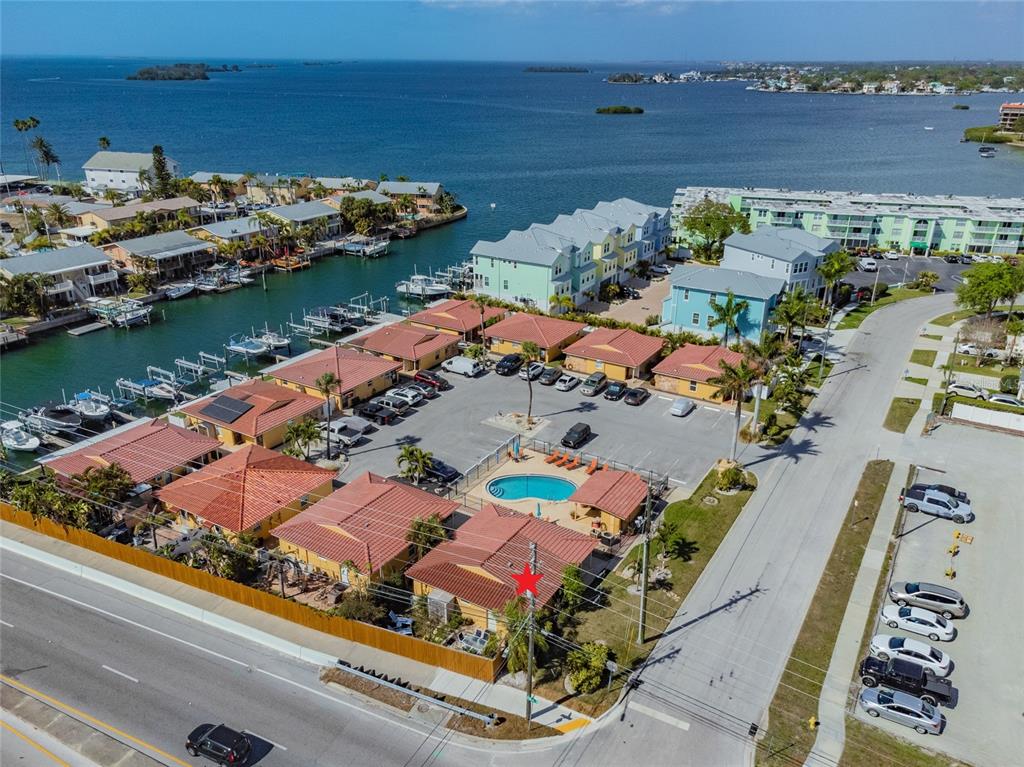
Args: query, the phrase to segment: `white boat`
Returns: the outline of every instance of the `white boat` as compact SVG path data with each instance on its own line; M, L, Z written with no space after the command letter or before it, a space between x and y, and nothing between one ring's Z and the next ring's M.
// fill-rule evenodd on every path
M112 319L114 325L120 327L127 327L149 321L148 320L153 307L140 305L136 307L125 308L120 312L114 315Z
M269 350L269 346L264 342L257 338L241 335L231 337L226 345L226 349L230 352L247 356L256 356L266 354Z
M935 127L931 126L924 126L924 130L929 131L933 131Z
M432 277L415 274L409 279L396 284L396 291L407 298L424 299L429 299L442 297L452 292L450 287L447 283L439 281Z
M29 429L54 434L61 432L75 432L82 424L82 417L67 406L55 403L48 404L31 408L19 414L19 418Z
M5 449L12 451L32 452L38 449L40 445L40 440L25 429L21 421L14 420L0 423L0 438Z
M196 283L192 282L187 282L170 286L165 293L166 298L173 300L189 295L195 291L197 287Z
M102 421L110 416L111 410L108 403L94 396L88 392L82 392L74 396L68 406L86 420L97 421Z
M203 275L195 280L195 287L201 292L213 292L218 290L222 287L223 282L219 275Z
M259 341L267 345L268 348L273 349L288 348L291 343L291 338L272 331L266 330L254 338Z
M389 243L388 239L384 237L365 237L354 234L341 243L341 249L347 254L349 254L372 258L388 254Z

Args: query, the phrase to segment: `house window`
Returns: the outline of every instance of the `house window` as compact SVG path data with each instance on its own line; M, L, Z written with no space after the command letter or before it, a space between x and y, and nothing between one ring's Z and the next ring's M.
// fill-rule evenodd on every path
M700 322L700 320L699 313L695 312L692 315L692 325L695 326L699 326Z
M715 303L717 298L717 294L712 292L709 296L709 303Z
M503 288L504 290L508 290L509 286L508 285L508 280L503 280Z
M713 326L714 321L714 317L711 315L707 315L707 326L710 330Z
M690 381L689 382L689 387L688 387L690 392L696 392L697 390L697 382L693 380L692 380Z
M688 289L684 289L683 294L683 300L688 302L689 298L689 291Z

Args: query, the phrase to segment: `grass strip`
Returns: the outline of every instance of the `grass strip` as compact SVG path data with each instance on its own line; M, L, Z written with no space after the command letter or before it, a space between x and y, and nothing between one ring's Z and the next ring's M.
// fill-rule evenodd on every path
M876 300L872 306L869 302L862 303L843 317L836 329L840 330L857 328L872 313L890 304L909 299L933 294L931 290L920 290L905 288L893 288L884 296Z
M932 334L924 333L920 336L931 340L940 341L943 339L943 336L938 334Z
M1015 372L1016 368L1004 368L1001 363L993 361L984 361L979 365L976 357L959 354L950 354L946 364L952 366L952 371L998 378L1006 374Z
M961 309L942 315L931 320L928 324L936 325L946 327L950 326L957 322L984 313L969 309ZM1009 308L1009 304L995 307L994 311L1007 311Z
M915 377L908 377L903 380L919 385L926 386L929 380L925 378Z
M921 405L922 399L897 397L892 402L886 415L883 425L888 430L900 433L905 433L909 425Z
M923 365L929 367L933 366L938 353L936 350L914 349L910 357L910 361L911 363Z

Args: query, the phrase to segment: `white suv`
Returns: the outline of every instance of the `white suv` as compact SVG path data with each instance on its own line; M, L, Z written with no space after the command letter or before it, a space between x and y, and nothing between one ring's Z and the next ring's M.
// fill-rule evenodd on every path
M949 394L984 400L988 398L987 392L978 386L967 382L952 382L947 388L947 393Z

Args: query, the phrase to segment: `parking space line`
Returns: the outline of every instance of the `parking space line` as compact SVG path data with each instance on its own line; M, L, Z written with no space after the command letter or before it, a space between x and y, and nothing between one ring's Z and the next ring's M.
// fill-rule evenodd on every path
M243 730L243 733L251 735L283 751L288 751L287 747L275 742L264 736L251 730Z
M0 620L0 625L2 625L9 628L13 628L14 626L8 622L3 620Z

